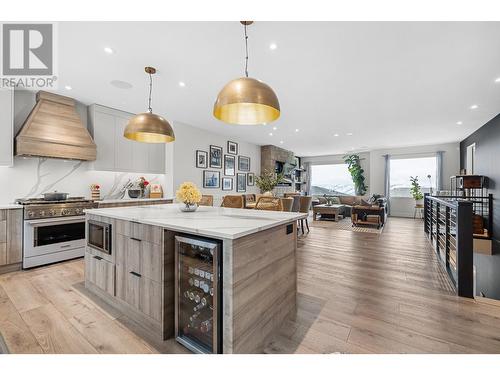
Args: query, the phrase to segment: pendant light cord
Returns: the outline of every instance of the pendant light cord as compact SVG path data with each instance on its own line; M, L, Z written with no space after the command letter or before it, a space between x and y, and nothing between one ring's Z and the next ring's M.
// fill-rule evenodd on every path
M246 53L245 64L245 74L247 78L248 76L248 58L249 60L248 53L248 41L247 30L247 26L248 25L244 24L244 28L245 46Z
M150 72L149 74L150 81L149 86L149 92L148 105L148 109L149 113L152 113L151 101L152 99L152 75Z

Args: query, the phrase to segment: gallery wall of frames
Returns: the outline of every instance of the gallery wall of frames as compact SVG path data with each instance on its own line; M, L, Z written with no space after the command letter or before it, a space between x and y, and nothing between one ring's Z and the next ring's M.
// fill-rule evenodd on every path
M251 172L251 158L247 156L239 154L238 143L231 141L227 141L226 145L222 146L216 145L209 145L208 150L196 150L195 161L196 168L203 169L202 174L203 188L210 189L220 189L223 191L235 191L239 193L243 193L247 191L247 186L255 186L255 174Z

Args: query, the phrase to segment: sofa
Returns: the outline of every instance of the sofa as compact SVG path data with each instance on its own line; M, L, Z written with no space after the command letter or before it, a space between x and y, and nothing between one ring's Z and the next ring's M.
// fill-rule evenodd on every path
M364 208L365 209L378 212L376 213L381 216L381 220L382 226L385 222L387 217L387 201L385 197L380 197L375 200L370 200L366 201L363 196L338 195L340 196L314 196L312 204L314 206L320 204L326 204L328 199L334 198L338 198L338 204L344 205L343 216L346 217L351 217L354 209L357 213L362 213Z

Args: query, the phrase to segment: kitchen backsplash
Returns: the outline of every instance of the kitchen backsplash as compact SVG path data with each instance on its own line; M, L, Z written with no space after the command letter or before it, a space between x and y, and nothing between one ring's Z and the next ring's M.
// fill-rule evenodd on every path
M0 203L10 203L19 198L36 197L45 192L54 191L66 192L73 196L82 196L90 198L90 185L94 183L101 185L101 198L112 198L128 180L134 181L142 176L152 183L162 184L165 197L170 193L166 191L165 175L157 175L133 173L98 171L91 169L91 163L73 160L64 160L45 158L33 158L15 157L14 167L0 167Z

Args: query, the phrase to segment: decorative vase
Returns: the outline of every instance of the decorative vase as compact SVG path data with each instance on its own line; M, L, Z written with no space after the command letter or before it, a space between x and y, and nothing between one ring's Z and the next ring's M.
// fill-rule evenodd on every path
M268 196L272 197L273 196L273 192L271 191L267 191L262 194L264 196Z
M193 212L197 210L198 206L197 204L184 203L184 202L180 204L179 207L182 212Z
M141 190L139 189L128 189L127 193L130 198L139 198L141 194Z

